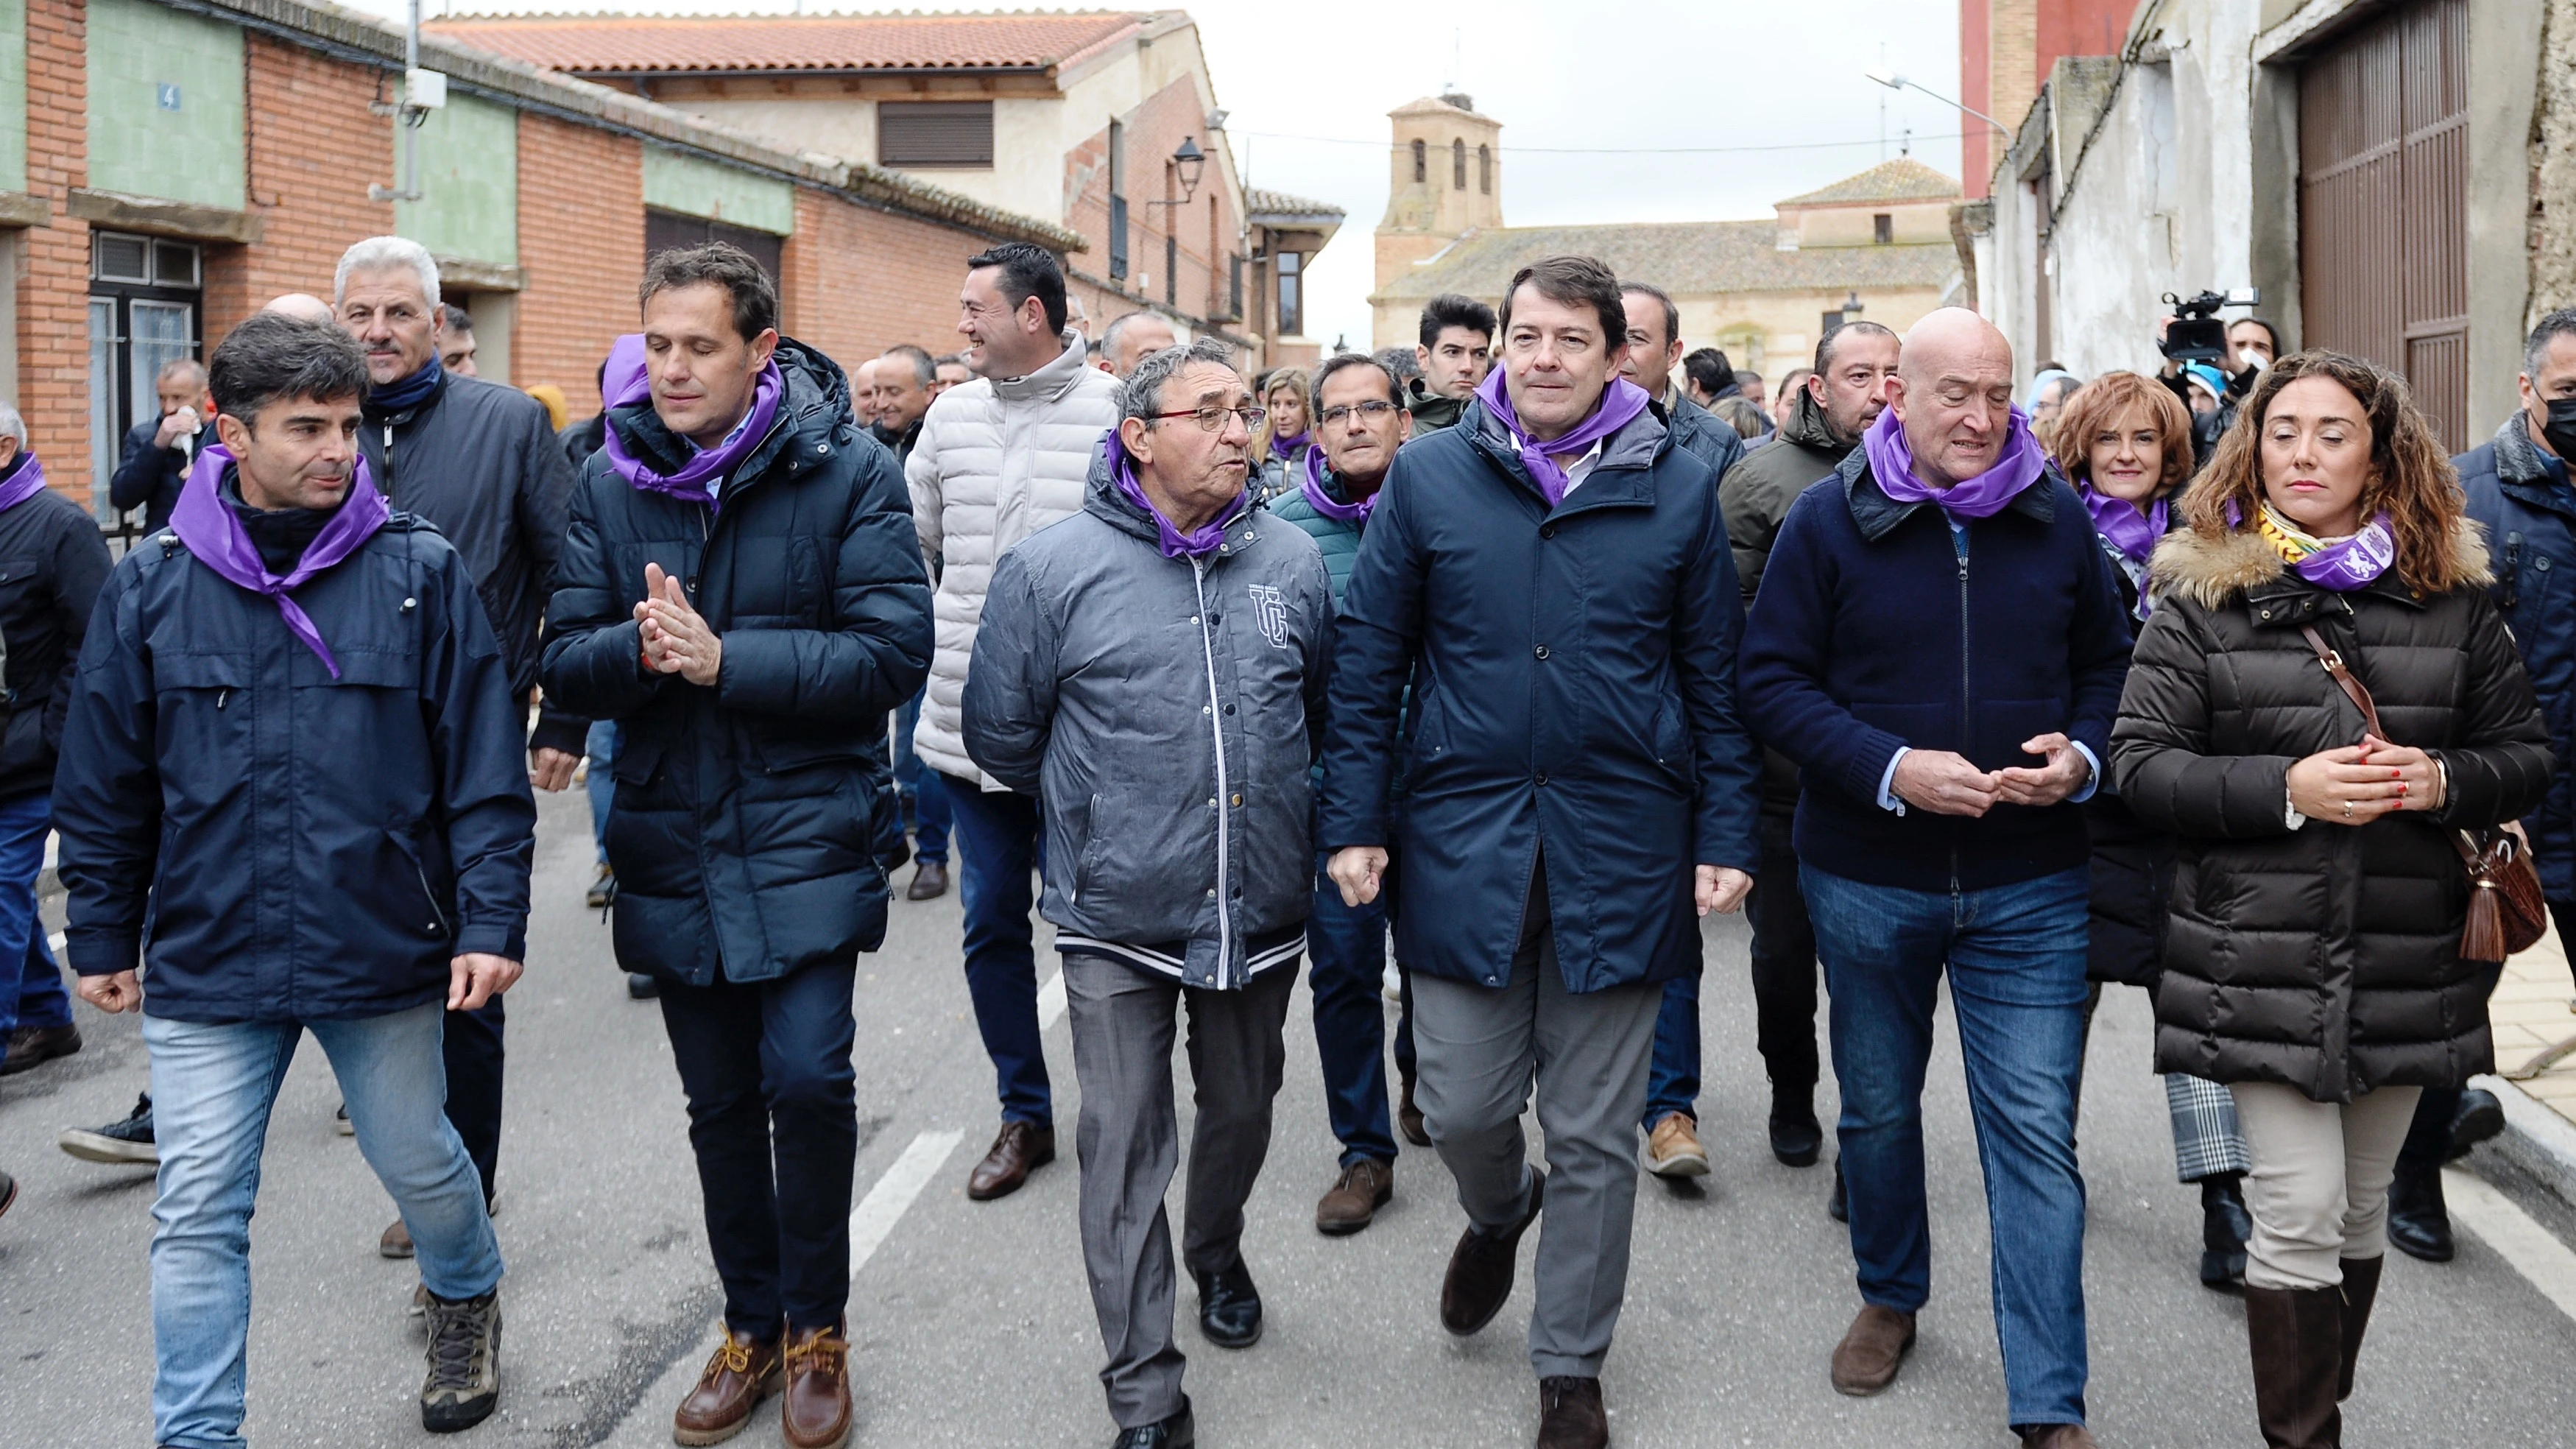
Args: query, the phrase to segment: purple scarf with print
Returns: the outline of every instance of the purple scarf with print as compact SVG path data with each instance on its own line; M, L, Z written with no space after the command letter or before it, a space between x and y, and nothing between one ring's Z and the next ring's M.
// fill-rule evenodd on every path
M229 583L273 599L290 631L316 653L335 680L342 676L336 660L310 617L291 597L292 591L351 556L386 523L392 509L374 484L363 456L356 460L352 483L340 505L287 575L268 573L257 547L220 492L223 471L235 461L227 449L216 443L200 450L170 518L170 527L195 558Z
M1646 391L1624 378L1612 378L1593 414L1568 433L1543 444L1531 437L1519 420L1508 395L1505 367L1495 366L1475 394L1508 433L1522 461L1552 509L1562 502L1572 483L1550 454L1579 456L1645 412L1650 400Z
M14 467L4 475L0 475L0 513L5 511L43 492L48 485L41 463L31 451L22 451Z
M716 447L697 450L681 469L665 474L629 453L614 423L604 429L604 447L614 471L636 488L715 506L714 487L765 440L778 413L784 389L783 376L773 356L756 379L753 403L744 420ZM648 367L641 333L620 336L613 345L603 383L603 406L608 409L650 402Z
M1347 503L1333 497L1325 486L1323 449L1317 448L1309 451L1305 465L1301 490L1308 503L1319 515L1346 524L1365 524L1379 495L1376 491L1355 503Z
M1270 442L1270 451L1275 458L1285 460L1292 457L1297 449L1308 444L1312 437L1312 428L1293 436L1285 437L1274 436Z
M1202 558L1215 551L1223 542L1226 528L1249 508L1249 492L1241 493L1218 518L1184 535L1148 498L1135 476L1134 462L1124 447L1119 431L1113 427L1104 434L1102 449L1117 491L1130 503L1155 520L1160 551L1167 559Z
M2350 592L2372 585L2394 562L2396 547L2391 516L2383 510L2354 535L2328 542L2307 534L2266 502L2261 508L2256 531L2280 553L2286 563L2304 580L2334 592Z
M2045 456L2029 429L2028 416L2017 406L2010 409L2010 422L1997 464L1983 473L1943 489L1934 489L1914 476L1914 457L1893 407L1884 410L1862 437L1873 479L1890 498L1900 503L1935 502L1954 517L1989 519L2044 475Z
M2133 503L2100 492L2089 484L2078 489L2098 535L2132 562L2144 564L2169 525L2169 502L2159 496L2143 514Z

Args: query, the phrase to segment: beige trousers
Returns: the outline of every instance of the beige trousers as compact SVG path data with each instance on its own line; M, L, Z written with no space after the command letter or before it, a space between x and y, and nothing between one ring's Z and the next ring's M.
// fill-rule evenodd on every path
M2319 1103L2295 1088L2271 1083L2237 1083L2230 1086L2252 1165L2242 1185L2254 1226L2245 1280L2254 1287L2309 1290L2341 1284L2340 1259L2382 1257L2386 1251L2387 1196L2396 1156L2406 1138L2421 1088L2388 1086L2345 1103Z

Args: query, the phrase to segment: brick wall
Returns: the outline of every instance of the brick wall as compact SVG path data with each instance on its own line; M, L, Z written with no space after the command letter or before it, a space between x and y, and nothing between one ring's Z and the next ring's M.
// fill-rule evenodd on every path
M31 192L47 199L52 212L50 224L23 232L18 289L19 405L52 485L84 503L91 493L86 295L89 266L88 226L66 215L67 191L86 183L86 71L83 6L79 0L29 0L27 7L28 184Z
M1212 155L1202 172L1199 186L1185 205L1164 207L1167 161L1184 136L1195 137L1202 150L1211 149L1204 131L1204 114L1195 85L1185 77L1162 89L1124 117L1125 177L1129 223L1128 275L1122 280L1129 300L1113 295L1102 299L1111 312L1091 311L1095 336L1111 316L1138 309L1139 300L1169 306L1193 319L1224 311L1230 299L1227 254L1239 246L1240 220L1221 184L1219 166ZM1091 249L1075 259L1075 266L1106 281L1109 270L1107 134L1105 127L1066 155L1064 166L1068 202L1065 224L1088 238ZM1178 239L1177 289L1167 289L1166 236ZM1209 207L1211 197L1217 202L1212 251ZM1183 195L1175 179L1171 198Z
M829 354L846 369L901 343L917 344L937 356L957 350L965 340L954 331L958 316L956 298L968 258L992 245L988 239L808 191L798 195L797 234L788 240L783 261L782 327L790 335Z
M521 112L519 135L519 259L528 284L514 307L510 381L523 387L550 381L562 389L575 419L598 412L597 371L615 337L637 329L635 285L644 264L642 146L638 140Z
M247 124L249 200L264 229L257 246L214 245L206 248L205 337L209 350L237 323L281 293L304 292L330 299L338 259L354 241L394 230L393 206L368 199L369 186L395 181L394 123L367 109L378 94L378 73L252 33L244 49L250 101Z

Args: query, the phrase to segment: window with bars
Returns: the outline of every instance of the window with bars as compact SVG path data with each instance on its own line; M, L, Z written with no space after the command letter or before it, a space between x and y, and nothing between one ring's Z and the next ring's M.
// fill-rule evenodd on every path
M1480 193L1490 195L1492 191L1492 160L1491 149L1489 145L1480 144L1477 150L1477 160Z
M1421 139L1415 139L1411 144L1413 182L1422 183L1427 180L1427 143Z
M1275 259L1277 278L1277 328L1282 337L1302 336L1302 253L1280 252Z
M1463 139L1453 140L1452 152L1453 174L1453 189L1462 191L1466 189L1467 181L1466 150Z
M986 169L994 165L993 103L989 100L928 102L882 102L877 106L879 165L911 169Z
M117 464L126 433L138 423L160 416L155 381L164 364L198 356L202 342L202 249L193 242L101 231L92 233L92 263L88 297L90 430L93 454L93 493L98 518L105 524L117 521L106 485Z

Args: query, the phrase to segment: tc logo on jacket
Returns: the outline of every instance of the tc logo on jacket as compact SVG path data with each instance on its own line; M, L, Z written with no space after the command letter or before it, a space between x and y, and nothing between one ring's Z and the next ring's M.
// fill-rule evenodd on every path
M1265 639L1275 647L1289 647L1288 612L1281 590L1272 585L1251 585L1249 591L1257 622Z

